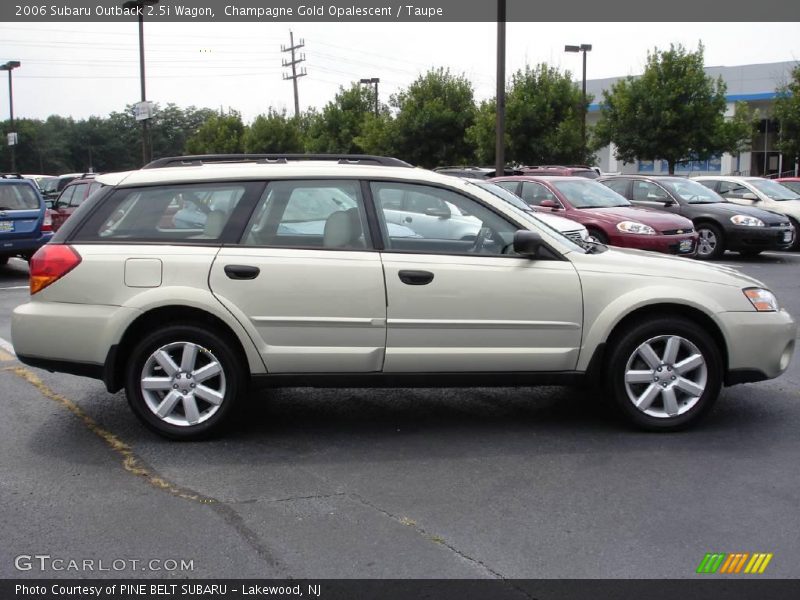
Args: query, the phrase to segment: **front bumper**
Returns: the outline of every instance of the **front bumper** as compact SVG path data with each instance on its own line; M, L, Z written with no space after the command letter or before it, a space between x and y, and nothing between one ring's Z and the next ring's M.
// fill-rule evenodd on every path
M728 367L725 379L725 385L776 378L784 372L790 364L794 351L797 334L797 325L789 313L784 310L774 312L727 312L718 314L728 346Z
M787 224L783 226L750 227L740 226L731 226L725 231L726 239L726 248L732 250L779 250L789 247L797 234L792 226Z
M646 250L675 255L694 257L697 252L697 246L698 234L693 232L688 234L662 235L664 234L652 235L620 234L612 236L609 242L612 245L622 247Z

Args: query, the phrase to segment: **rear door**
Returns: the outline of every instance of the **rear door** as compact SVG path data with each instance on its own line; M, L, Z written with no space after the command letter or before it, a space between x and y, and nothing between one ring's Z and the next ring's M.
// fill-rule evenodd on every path
M393 182L372 182L370 186L386 248L381 253L386 282L388 306L385 372L461 372L566 371L575 369L581 339L582 297L578 276L571 263L565 260L534 260L514 256L510 245L518 226L470 197L439 187ZM443 232L427 237L394 237L387 231L382 199L401 192L412 192L437 197L456 206L479 221L480 227L476 239L448 238Z
M361 185L357 180L275 180L268 184L246 228L240 244L222 247L211 269L210 283L213 293L242 321L246 323L270 373L306 373L375 372L383 368L386 332L386 298L380 254L374 250L368 228Z

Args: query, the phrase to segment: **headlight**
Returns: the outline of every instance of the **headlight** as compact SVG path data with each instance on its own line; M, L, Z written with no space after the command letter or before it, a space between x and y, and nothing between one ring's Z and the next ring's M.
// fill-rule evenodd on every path
M747 288L742 290L743 292L753 305L756 310L760 312L771 312L779 310L777 300L774 294L768 290L759 288Z
M656 231L651 227L641 223L632 221L624 221L617 224L616 227L621 232L633 234L656 235Z
M751 216L743 215L733 215L730 219L735 225L746 226L764 227L765 226L764 222L757 218Z

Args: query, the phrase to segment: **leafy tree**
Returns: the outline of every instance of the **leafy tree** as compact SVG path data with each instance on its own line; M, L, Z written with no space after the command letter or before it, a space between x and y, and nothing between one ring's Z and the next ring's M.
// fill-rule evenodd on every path
M584 112L581 91L574 85L569 71L562 74L556 69L540 63L537 67L517 71L512 77L506 98L505 156L509 161L524 164L582 163L591 162L593 155L582 145L581 128ZM478 161L485 164L493 164L496 150L496 99L491 99L480 104L474 124L468 132L468 137L475 146Z
M748 115L742 112L734 119L727 120L724 115L726 107L726 87L721 77L715 80L704 73L704 49L701 43L696 52L690 52L680 45L672 45L668 51L655 50L648 54L647 67L640 78L629 77L613 85L610 91L605 91L600 121L596 127L594 145L598 148L613 142L616 146L615 157L624 161L665 159L668 163L670 174L674 173L676 163L691 160L703 160L724 152L737 152L752 136L753 127Z
M188 139L186 145L187 152L191 154L203 154L218 153L222 154L242 152L245 127L238 112L232 110L227 114L215 114L206 120L200 127L197 132Z
M398 154L395 149L394 135L395 129L395 123L387 107L383 107L387 109L383 111L377 116L370 114L366 115L363 125L361 135L355 138L355 143L364 153L378 155L390 156Z
M474 124L476 112L472 84L463 76L454 76L447 70L440 68L422 75L405 90L393 96L390 102L398 111L392 126L392 145L398 157L418 165L430 168L439 165L471 162L474 152L467 138L467 130Z
M278 112L270 108L267 115L258 115L245 133L243 142L245 153L300 153L304 150L302 125L302 120L297 118L288 118L285 110Z
M796 165L800 160L800 65L796 65L792 71L790 81L780 86L774 108L776 117L780 123L781 131L781 137L778 147L783 153L790 156Z
M181 155L185 153L188 139L197 133L202 125L212 117L216 115L216 111L209 108L199 108L192 106L181 108L173 103L169 103L164 107L156 106L155 114L150 124L152 141L152 153L154 158Z
M313 115L309 123L307 147L310 152L334 153L359 153L363 151L356 140L363 132L365 119L374 112L374 96L371 90L354 82L349 89L341 87L333 100L326 105L320 113Z

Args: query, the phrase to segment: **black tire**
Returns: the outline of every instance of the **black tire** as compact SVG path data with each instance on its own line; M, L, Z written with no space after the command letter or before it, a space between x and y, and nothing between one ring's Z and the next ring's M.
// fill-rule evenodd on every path
M631 424L648 431L672 431L681 429L695 422L709 411L717 399L721 389L723 367L720 350L711 336L696 323L682 317L663 316L636 322L628 327L612 340L612 351L609 356L606 386L609 397L621 416ZM657 366L652 367L645 362L639 350L647 341L654 352L653 359L657 359ZM665 360L668 339L681 339L674 361ZM651 395L655 398L645 410L638 408L631 396L641 400ZM698 353L703 358L703 365L692 368L684 361ZM647 380L636 383L625 384L627 372ZM675 400L674 414L670 415L666 398L669 392ZM701 393L697 395L687 393L684 388L692 386ZM685 366L675 369L682 361Z
M9 260L9 256L0 256L0 266L3 266L7 264Z
M746 250L740 250L739 252L740 256L748 258L755 257L761 254L762 250L758 249L748 249Z
M790 221L794 228L794 238L792 243L787 249L787 250L796 252L800 251L800 222L799 222L793 218L790 218Z
M129 357L125 380L126 395L133 412L148 428L165 437L175 440L193 440L206 438L219 433L238 403L240 394L245 388L246 375L241 366L243 362L237 355L233 344L227 337L209 329L192 324L174 324L146 335L133 349ZM160 349L165 350L179 370L173 377L154 359L154 353ZM169 381L165 387L144 391L141 382L146 370L153 377ZM191 371L180 371L183 350L188 346L193 347L196 354ZM162 407L173 406L164 417L157 416L155 409L160 401ZM214 394L222 398L219 403L206 401L204 397ZM205 377L216 370L215 363L221 368L218 375ZM193 379L190 374L200 373L204 367L208 370ZM192 401L197 414L190 415ZM173 390L178 399L172 396ZM170 396L169 402L163 403Z
M703 222L696 226L696 230L699 236L696 258L700 260L715 260L722 257L725 251L725 239L721 228L715 224ZM705 248L708 244L708 252L701 254L701 248Z
M605 245L609 245L609 238L605 233L600 230L588 228L588 234L593 237L599 242Z

